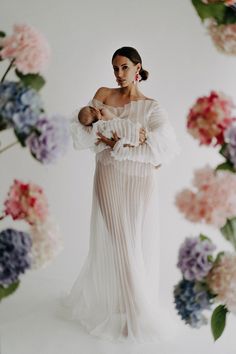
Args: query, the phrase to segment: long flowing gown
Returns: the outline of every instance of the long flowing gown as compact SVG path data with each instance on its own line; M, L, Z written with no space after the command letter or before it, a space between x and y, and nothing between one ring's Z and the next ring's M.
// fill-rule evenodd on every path
M155 166L166 164L181 151L173 128L166 112L156 100L144 99L130 102L122 107L115 107L104 104L96 99L92 99L88 104L98 108L107 107L120 119L137 123L145 128L147 133L147 139L144 144L133 147L123 147L124 143L130 143L137 139L137 130L127 129L126 134L115 145L113 149L102 143L96 146L95 142L98 138L91 127L84 127L78 122L76 110L71 121L71 131L75 150L89 148L95 152L96 165L94 177L89 246L89 251L82 269L71 290L63 300L63 305L66 309L68 318L78 321L91 334L105 339L122 341L129 339L137 341L154 341L160 339L162 327L158 306L158 270L152 261L155 257L155 233L147 230L145 224L150 211L151 199L155 187L157 170ZM114 117L114 127L117 122Z

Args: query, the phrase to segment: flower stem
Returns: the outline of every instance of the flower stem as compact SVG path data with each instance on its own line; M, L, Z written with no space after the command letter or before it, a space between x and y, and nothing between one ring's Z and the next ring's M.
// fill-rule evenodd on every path
M11 68L15 60L15 58L13 58L10 63L8 67L1 80L1 84L3 82L7 74Z
M18 140L8 145L7 146L0 150L0 154L7 150L15 145L19 143L19 141Z
M2 220L6 217L6 213L2 213L4 214L0 215L0 220Z

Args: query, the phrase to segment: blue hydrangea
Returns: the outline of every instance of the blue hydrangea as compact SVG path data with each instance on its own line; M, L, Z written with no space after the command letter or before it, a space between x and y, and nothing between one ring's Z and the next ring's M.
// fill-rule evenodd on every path
M61 154L65 152L69 142L70 137L68 120L63 117L59 116L55 116L50 119L44 116L39 119L35 126L35 131L27 138L26 143L30 150L33 156L38 160L44 164L55 162Z
M211 309L212 299L212 295L205 289L204 285L198 282L191 281L185 280L187 279L182 279L174 288L174 302L178 313L182 319L187 324L194 328L198 328L207 323L207 318L203 315L203 311L207 309Z
M16 134L20 139L22 141L24 141L31 131L31 128L34 126L43 110L43 104L40 96L37 91L31 88L25 86L20 82L5 81L2 83L0 83L0 126L13 127Z
M206 238L199 237L187 237L184 242L181 246L179 251L177 267L181 270L185 279L190 280L201 280L207 275L209 271L212 267L213 252L217 247L212 243L210 239Z
M0 232L0 285L5 286L5 287L17 281L20 274L25 272L31 265L32 260L31 259L30 253L32 245L32 241L30 236L27 232L18 231L14 229L9 228Z

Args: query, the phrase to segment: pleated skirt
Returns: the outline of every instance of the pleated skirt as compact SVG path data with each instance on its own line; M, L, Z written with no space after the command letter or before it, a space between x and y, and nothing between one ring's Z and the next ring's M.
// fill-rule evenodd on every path
M96 166L94 176L89 245L88 254L84 264L68 295L63 300L63 305L66 311L66 317L74 321L78 321L90 334L104 339L124 341L128 340L144 342L149 341L159 341L161 337L161 317L159 312L158 289L159 270L158 239L158 228L153 227L155 222L158 222L158 212L152 209L158 208L152 198L156 187L157 179L157 173L154 167L149 164L130 161L117 161L110 157L109 150L105 150L96 155Z

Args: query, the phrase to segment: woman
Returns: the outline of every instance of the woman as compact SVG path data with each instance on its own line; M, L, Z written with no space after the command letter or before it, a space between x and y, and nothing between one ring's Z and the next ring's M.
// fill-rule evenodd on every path
M79 124L76 112L71 122L71 130L75 149L90 148L96 152L96 168L94 176L93 195L90 231L89 253L81 272L64 303L68 308L70 318L78 319L90 334L103 338L123 340L128 338L142 341L159 339L161 328L156 290L157 272L150 261L156 235L148 231L145 223L148 219L151 196L155 186L156 176L156 167L169 162L171 158L180 152L174 131L165 112L156 100L144 96L139 89L137 83L148 78L148 72L142 68L142 60L137 50L131 47L122 47L113 54L112 65L119 88L99 88L94 97L88 104L97 109L108 108L120 118L140 123L144 128L140 133L140 145L133 147L131 142L136 131L127 130L126 136L119 137L114 130L113 139L109 139L99 133L96 137L91 132L91 127L85 127Z

